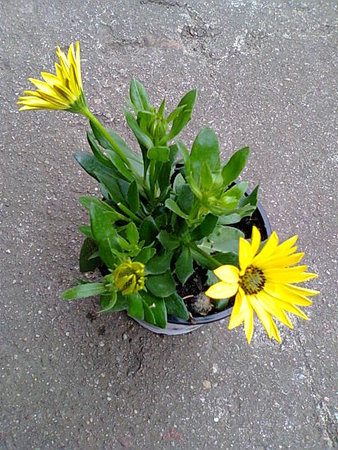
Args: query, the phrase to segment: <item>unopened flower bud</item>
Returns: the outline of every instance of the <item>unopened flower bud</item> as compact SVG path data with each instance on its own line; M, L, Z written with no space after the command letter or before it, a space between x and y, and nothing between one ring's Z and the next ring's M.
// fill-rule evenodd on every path
M129 258L125 261L118 266L117 266L113 273L114 283L116 288L121 291L123 295L133 294L144 288L145 281L144 268L144 264L137 262L132 262Z

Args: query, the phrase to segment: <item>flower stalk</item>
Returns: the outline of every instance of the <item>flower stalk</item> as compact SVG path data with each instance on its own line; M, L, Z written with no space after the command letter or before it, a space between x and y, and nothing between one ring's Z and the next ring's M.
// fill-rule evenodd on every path
M108 142L111 144L112 148L115 152L123 161L128 167L128 168L132 170L132 167L130 162L128 159L121 150L115 141L112 137L107 130L89 109L86 107L81 113L89 119L92 124L99 129L99 130Z

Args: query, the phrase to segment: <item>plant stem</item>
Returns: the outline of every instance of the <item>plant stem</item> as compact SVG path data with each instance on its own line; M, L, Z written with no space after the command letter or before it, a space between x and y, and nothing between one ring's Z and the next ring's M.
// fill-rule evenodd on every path
M141 219L136 216L132 211L120 202L116 204L118 205L117 206L127 215L137 223L141 223Z
M88 108L84 111L84 114L100 131L108 142L111 144L112 148L115 152L123 161L128 167L128 168L132 170L132 167L130 162L127 157L126 157L112 137L106 129L100 122L91 112Z
M220 266L221 264L217 259L213 257L209 254L203 250L198 247L195 243L191 243L190 245L191 249L197 252L198 253L211 263L214 267L215 268Z

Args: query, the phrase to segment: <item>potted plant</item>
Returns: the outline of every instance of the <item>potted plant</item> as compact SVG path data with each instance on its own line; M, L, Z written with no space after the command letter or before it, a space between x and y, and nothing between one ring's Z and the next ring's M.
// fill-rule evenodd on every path
M82 281L62 294L63 299L73 299L100 295L99 305L102 313L126 310L129 316L153 331L171 334L187 333L202 325L231 315L229 325L230 329L243 323L248 342L252 339L254 311L270 336L280 342L280 336L272 315L291 329L292 324L286 312L306 319L306 315L297 307L311 305L309 298L319 292L292 284L311 279L317 275L306 272L307 266L295 266L305 254L295 252L296 235L279 245L277 233L272 233L263 209L257 205L258 186L249 193L247 182L236 182L249 157L249 147L243 148L234 153L227 162L221 163L218 136L209 128L203 128L196 137L190 150L177 137L190 120L196 97L196 90L189 91L168 115L165 111L165 98L157 109L152 105L142 84L136 80L131 81L129 107L125 112L126 120L136 139L141 152L134 152L118 134L102 125L89 109L85 98L81 77L79 43L75 48L71 45L67 55L57 48L56 75L42 72L43 81L30 79L37 89L25 92L18 102L22 110L48 109L63 110L84 115L89 119L91 130L86 133L92 153L78 153L74 156L83 169L99 183L102 197L82 196L79 203L89 212L90 224L78 227L85 238L80 253L80 272L86 272L101 269L102 279L96 282Z

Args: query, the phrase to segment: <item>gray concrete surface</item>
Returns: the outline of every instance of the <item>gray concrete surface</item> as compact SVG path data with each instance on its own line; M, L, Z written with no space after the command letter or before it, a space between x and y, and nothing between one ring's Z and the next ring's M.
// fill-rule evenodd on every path
M323 449L337 447L335 396L337 367L335 298L337 210L336 189L337 26L336 1L199 0L81 1L5 0L0 3L1 163L0 235L1 317L1 402L0 449L8 449L284 449ZM87 150L84 133L87 124L82 118L65 113L41 112L18 113L15 102L18 94L28 87L28 76L38 77L41 70L52 70L58 43L65 48L76 39L81 41L84 84L89 104L105 123L124 135L126 131L121 111L132 75L142 80L157 103L165 93L172 106L187 89L198 87L199 96L194 117L184 137L190 142L201 126L210 125L218 132L225 158L241 146L250 145L253 151L245 175L251 186L261 183L260 199L281 239L298 232L300 248L306 252L306 262L321 276L309 285L321 288L322 294L308 311L311 320L298 322L294 331L282 329L283 345L270 342L258 324L251 347L247 345L242 328L228 333L226 323L218 323L184 337L161 337L145 331L124 315L109 315L90 321L86 316L97 308L95 299L69 303L57 297L78 275L77 259L82 238L75 229L88 221L76 198L83 193L96 193L93 181L78 167L72 156L74 151Z

